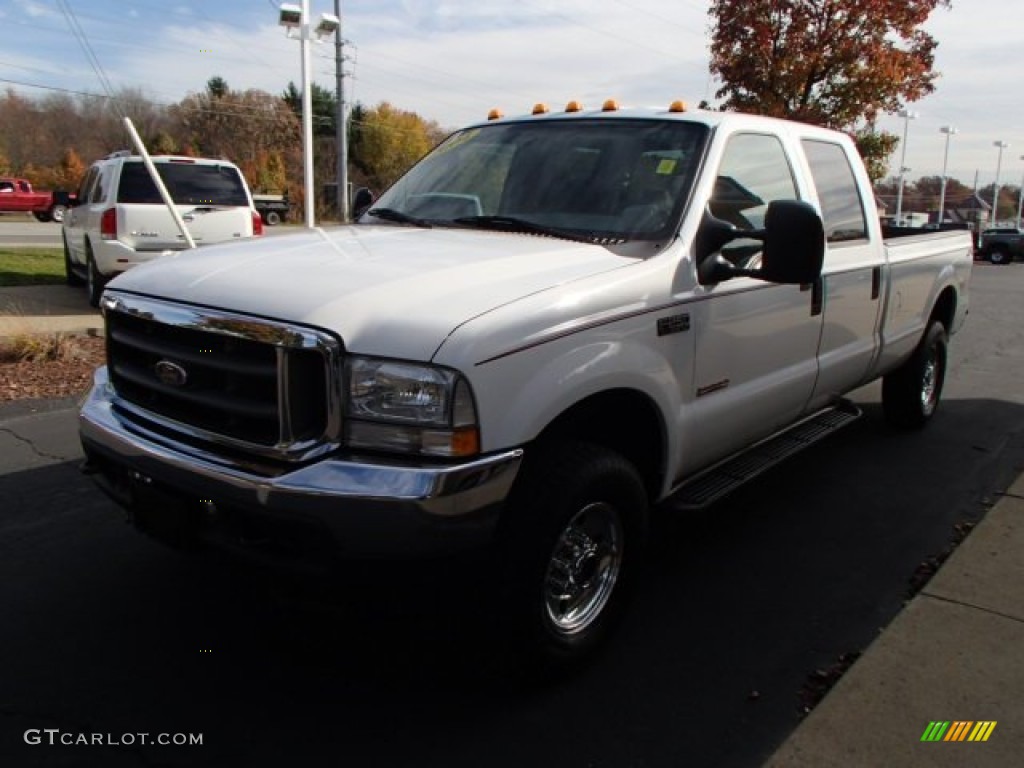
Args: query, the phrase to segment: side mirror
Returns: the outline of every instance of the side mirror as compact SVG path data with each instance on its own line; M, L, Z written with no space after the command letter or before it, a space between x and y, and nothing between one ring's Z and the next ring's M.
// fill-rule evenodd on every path
M761 279L781 284L810 284L820 277L824 261L825 241L823 222L813 207L804 202L789 200L771 202L768 208L765 219L765 229L764 250L762 256Z
M352 211L352 215L353 219L357 219L370 208L374 201L375 197L372 191L365 187L359 187L355 192L353 200Z
M781 284L810 284L820 277L824 258L825 240L822 220L813 207L803 201L781 200L768 204L763 230L742 230L714 217L709 211L705 212L695 243L698 264L698 278L701 284L715 284L735 277L746 276ZM764 244L761 254L761 267L757 269L741 269L722 256L721 249L730 242L740 238L761 240Z

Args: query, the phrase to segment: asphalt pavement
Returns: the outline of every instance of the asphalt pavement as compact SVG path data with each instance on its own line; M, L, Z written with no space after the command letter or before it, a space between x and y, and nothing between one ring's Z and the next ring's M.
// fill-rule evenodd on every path
M764 764L773 768L801 768L899 766L967 766L997 768L1020 765L1024 749L1024 529L1024 475L1005 491L971 533L912 599ZM0 335L31 330L81 332L101 328L100 316L87 305L83 290L51 285L43 288L0 288ZM32 422L20 419L17 434L0 423L0 472L7 464L37 455L41 461L62 455L60 442L45 433L30 435Z

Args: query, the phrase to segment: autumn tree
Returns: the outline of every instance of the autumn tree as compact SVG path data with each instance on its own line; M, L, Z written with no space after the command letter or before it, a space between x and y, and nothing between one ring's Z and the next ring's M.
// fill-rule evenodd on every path
M896 141L878 133L880 140L871 139L878 116L892 113L932 92L937 74L933 68L936 41L921 27L937 7L949 8L950 0L712 0L709 14L712 19L711 71L723 83L716 94L725 108L797 120L850 132L861 131L861 152L876 153L865 158L885 158ZM881 177L876 164L874 178Z
M77 189L87 170L85 164L74 148L66 148L56 169L54 187L70 190Z
M436 122L426 120L415 113L398 109L385 101L373 108L359 108L357 121L353 114L351 151L353 164L361 171L369 186L379 191L385 189L443 138L444 132Z
M261 172L261 164L275 151L284 156L297 154L300 142L299 122L282 99L264 91L256 89L241 91L230 90L223 78L210 79L204 92L191 94L170 109L177 122L176 130L184 138L182 152L194 150L205 156L224 157L238 164L243 170L250 185L257 187Z

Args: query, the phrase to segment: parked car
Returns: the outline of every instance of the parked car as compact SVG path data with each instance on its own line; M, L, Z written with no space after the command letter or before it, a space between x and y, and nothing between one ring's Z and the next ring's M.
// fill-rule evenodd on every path
M26 179L21 178L3 177L0 181L0 212L24 212L33 214L37 220L44 222L52 220L61 223L72 196L62 190L49 191L43 190L34 190L32 184Z
M412 557L484 546L498 577L489 605L509 638L550 664L575 663L594 650L619 616L642 559L650 507L672 496L677 507L703 508L780 461L856 419L861 412L846 394L880 377L884 415L897 427L922 428L938 410L948 358L947 344L967 316L972 250L968 233L913 230L906 238L883 239L869 177L849 136L819 127L729 112L620 108L612 101L601 109L500 117L455 132L381 196L353 225L264 239L248 248L216 247L157 263L119 277L103 294L109 357L80 413L80 431L89 471L141 530L168 541L253 547L257 556L305 566L348 558Z
M139 156L121 150L95 162L84 177L76 201L63 220L63 242L67 280L72 285L87 284L91 305L97 306L105 284L112 278L136 265L189 247ZM255 208L245 178L234 164L225 160L170 156L153 156L152 161L196 245L207 245L257 236L263 234L263 222Z
M1014 227L996 227L983 230L978 239L977 253L980 258L987 260L994 264L1004 265L1009 264L1016 259L1024 258L1024 231Z

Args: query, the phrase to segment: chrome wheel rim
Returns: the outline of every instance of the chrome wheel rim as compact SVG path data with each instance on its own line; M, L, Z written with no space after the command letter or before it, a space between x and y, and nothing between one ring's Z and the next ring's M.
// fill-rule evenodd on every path
M926 415L931 413L935 407L938 384L939 369L938 360L938 352L934 348L930 350L928 358L925 363L923 371L920 396L923 411Z
M611 505L603 502L588 504L575 514L560 534L550 558L543 583L545 612L554 630L563 635L575 635L587 629L600 616L607 605L621 573L624 533L619 515Z

